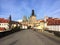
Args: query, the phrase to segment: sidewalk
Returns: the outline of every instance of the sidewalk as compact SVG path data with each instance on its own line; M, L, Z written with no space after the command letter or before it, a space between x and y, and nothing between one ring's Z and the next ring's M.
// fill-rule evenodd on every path
M51 33L47 31L42 31L44 32L37 32L47 37L57 41L60 42L60 37L55 36L54 33Z

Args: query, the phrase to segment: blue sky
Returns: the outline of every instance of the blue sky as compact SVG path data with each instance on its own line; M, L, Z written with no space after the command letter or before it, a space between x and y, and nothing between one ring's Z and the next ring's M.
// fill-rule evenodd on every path
M28 17L31 15L31 12L33 8L35 11L35 13L37 17L37 19L43 19L45 15L46 16L52 17L56 17L60 18L60 0L0 0L0 17L7 18L8 18L11 13L12 19L13 20L17 20L22 19L22 18L24 15Z

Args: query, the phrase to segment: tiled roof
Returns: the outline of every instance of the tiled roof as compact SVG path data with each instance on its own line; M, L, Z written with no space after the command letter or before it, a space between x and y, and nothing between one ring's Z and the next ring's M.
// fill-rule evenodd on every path
M60 19L56 18L48 18L47 21L47 25L60 25Z
M44 22L44 20L37 20L37 22Z
M44 22L44 20L39 21L42 22Z
M0 30L5 30L5 28L1 27L0 26Z
M8 23L9 21L9 20L2 18L0 18L0 23Z

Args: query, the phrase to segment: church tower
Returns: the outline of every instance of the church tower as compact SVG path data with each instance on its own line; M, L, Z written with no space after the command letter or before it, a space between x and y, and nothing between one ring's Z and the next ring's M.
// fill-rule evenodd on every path
M11 16L10 14L9 19L9 21L12 21Z
M9 28L11 29L12 22L11 15L9 17Z
M36 17L34 10L32 10L32 12L31 16L35 16Z
M33 9L31 15L29 19L29 23L33 25L36 23L36 16L34 11Z

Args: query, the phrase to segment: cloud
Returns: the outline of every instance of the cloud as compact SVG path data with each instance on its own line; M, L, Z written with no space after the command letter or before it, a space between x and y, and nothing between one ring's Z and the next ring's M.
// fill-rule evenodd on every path
M60 5L60 0L37 0L39 1L35 0L0 0L0 18L1 16L4 17L4 14L7 18L11 13L13 20L23 19L22 18L24 15L28 17L31 15L31 10L34 9L35 11L35 13L38 19L40 19L40 17L44 17L46 15L50 16L53 15L53 16L56 15L54 14L59 15L60 13L57 12L60 12L60 7L59 3Z
M56 11L52 12L52 14L56 14L56 13L60 12L60 9L57 9L59 10L54 10Z

